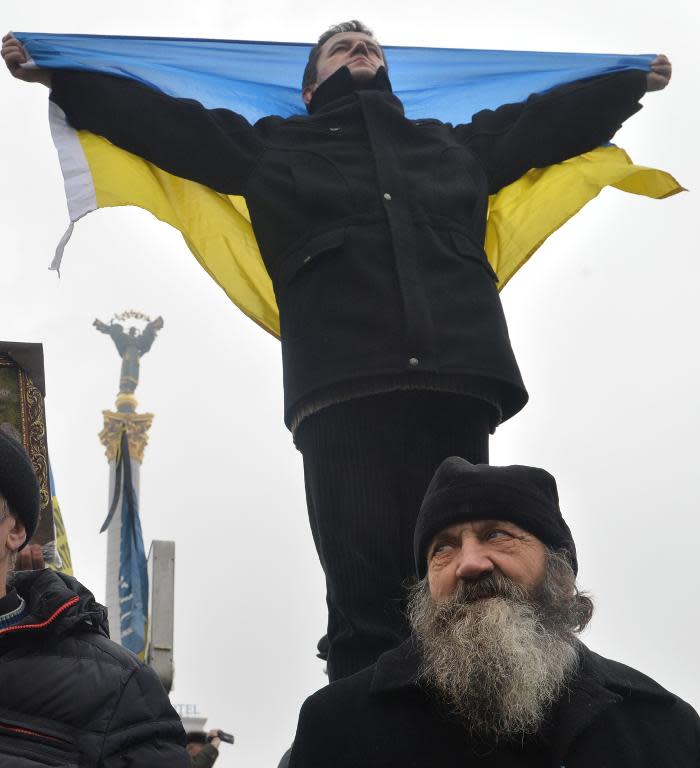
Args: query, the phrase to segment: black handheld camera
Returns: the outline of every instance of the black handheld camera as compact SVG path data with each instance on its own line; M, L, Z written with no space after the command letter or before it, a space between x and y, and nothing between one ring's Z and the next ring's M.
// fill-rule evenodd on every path
M234 743L234 738L233 734L229 734L229 733L218 730L217 735L220 740L227 743L232 744ZM207 742L211 742L214 737L210 736L207 736Z

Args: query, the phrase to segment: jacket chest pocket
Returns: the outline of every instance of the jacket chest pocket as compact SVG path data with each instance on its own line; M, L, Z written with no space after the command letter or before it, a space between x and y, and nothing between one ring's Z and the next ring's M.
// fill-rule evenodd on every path
M300 152L293 155L290 166L291 173L294 183L295 205L301 207L312 228L316 223L325 223L350 214L353 208L350 190L347 180L336 164L322 153Z
M329 289L325 276L335 271L333 262L343 257L345 234L343 228L324 233L314 238L296 252L285 259L279 269L276 291L280 312L281 335L286 342L322 331L318 326L318 313L324 304L324 297ZM325 268L319 269L322 264Z
M485 217L487 197L486 180L483 171L471 153L463 147L449 146L441 149L433 159L432 167L428 170L431 174L432 206L436 213L457 221Z
M79 768L79 755L72 741L52 736L19 726L0 723L0 768Z
M376 250L376 243L362 239L356 228L349 227L331 230L315 237L284 260L276 281L284 358L301 353L305 357L310 356L325 360L357 359L388 347L397 326L401 328L401 317L395 304L399 300L396 295L393 257L390 250Z

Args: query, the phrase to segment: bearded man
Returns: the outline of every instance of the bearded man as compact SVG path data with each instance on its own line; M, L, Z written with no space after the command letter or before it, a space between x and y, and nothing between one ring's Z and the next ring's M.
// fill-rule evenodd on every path
M371 768L486 767L590 768L597 765L621 768L696 767L700 762L700 719L692 707L640 672L588 650L576 636L590 621L594 604L576 587L577 557L572 535L560 512L555 479L544 470L525 466L490 467L451 456L440 465L426 493L415 528L414 551L418 579L410 603L411 637L396 649L383 654L375 665L315 693L303 705L289 768Z

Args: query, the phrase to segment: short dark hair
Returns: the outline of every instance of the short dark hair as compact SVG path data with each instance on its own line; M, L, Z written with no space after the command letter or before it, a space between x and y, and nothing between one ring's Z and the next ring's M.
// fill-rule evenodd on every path
M207 734L203 731L191 731L186 733L186 743L188 744L192 743L203 744L207 744Z
M317 64L321 48L329 39L337 34L348 32L357 32L362 33L374 38L373 32L364 24L358 20L351 20L331 26L319 37L318 41L311 49L309 53L309 57L304 71L302 81L302 89L315 83L318 75ZM385 67L388 71L386 60L382 49L382 56L384 60Z

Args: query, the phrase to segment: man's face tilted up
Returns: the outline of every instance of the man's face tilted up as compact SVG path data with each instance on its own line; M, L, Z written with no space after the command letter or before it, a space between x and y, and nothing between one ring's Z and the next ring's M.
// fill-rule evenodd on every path
M314 83L305 87L302 92L303 99L306 104L310 102L316 88L329 77L342 67L347 66L356 83L366 82L372 79L380 67L385 65L382 49L376 41L368 34L361 32L341 32L333 36L322 45L316 64L317 77Z
M564 558L550 552L537 537L509 521L475 520L454 524L436 533L427 551L427 576L416 586L411 603L410 618L423 658L422 676L441 702L478 737L488 740L519 738L539 731L579 661L575 633L580 623L580 611L576 598L574 573Z

